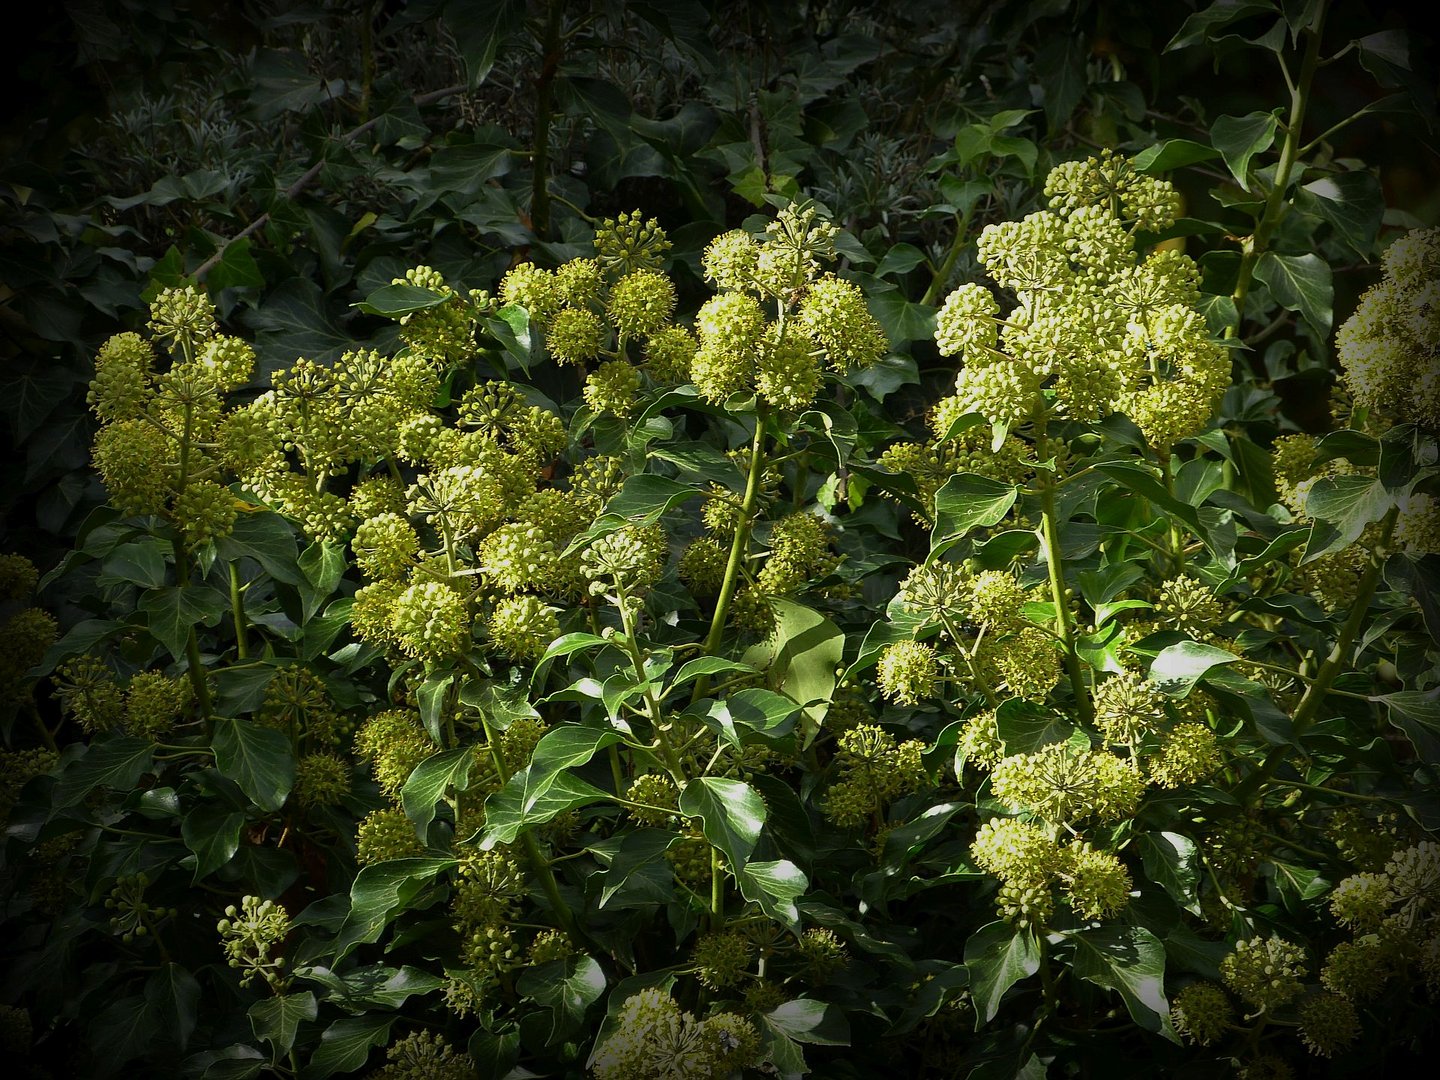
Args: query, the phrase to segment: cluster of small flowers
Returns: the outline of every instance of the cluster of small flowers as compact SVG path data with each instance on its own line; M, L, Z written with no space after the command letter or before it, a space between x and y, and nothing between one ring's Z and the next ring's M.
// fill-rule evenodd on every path
M272 955L291 932L291 920L284 908L272 901L249 895L242 898L241 906L228 906L216 926L230 966L241 971L240 983L242 987L262 976L276 993L282 993L289 980L284 971L287 965L284 957Z
M0 622L0 708L20 704L30 696L30 683L26 678L26 672L41 661L46 651L58 637L58 623L51 614L38 607L31 606L8 611ZM2 555L0 559L0 613L10 608L10 601L29 601L39 573L30 561L19 555Z
M1169 184L1137 173L1128 161L1105 152L1101 157L1058 165L1046 182L1051 207L1020 220L987 226L978 242L979 253L995 284L1016 294L1017 306L1002 318L993 293L978 284L962 285L948 296L937 316L936 340L943 355L960 355L964 363L957 378L958 410L979 412L996 424L1017 425L1035 416L1042 387L1053 388L1058 408L1074 419L1088 420L1121 411L1135 421L1152 445L1162 449L1201 430L1230 381L1230 364L1224 349L1210 340L1204 318L1197 309L1199 270L1187 256L1163 249L1137 260L1133 232L1161 230L1171 224L1179 202Z
M720 1080L758 1062L761 1047L759 1034L751 1022L736 1013L718 1012L702 1020L680 1009L663 989L653 988L642 990L625 1001L618 1012L615 1029L596 1050L591 1063L597 1080L653 1080L662 1076L693 1080Z
M953 394L939 401L928 415L932 438L925 443L902 440L892 444L881 453L878 463L891 472L909 477L916 486L920 507L914 514L917 522L928 527L933 521L936 491L955 473L969 473L1007 482L1022 483L1034 473L1027 461L1030 449L1019 439L1007 433L996 446L989 426L973 425L951 432L956 420L976 411L968 400Z
M115 913L110 919L111 932L120 937L123 943L129 944L136 939L150 936L160 921L178 916L178 910L173 907L153 906L145 900L144 895L151 882L144 872L117 877L104 906Z
M1423 841L1393 851L1380 873L1362 872L1343 878L1331 893L1330 910L1340 923L1358 933L1347 955L1336 965L1338 948L1327 963L1325 985L1336 993L1359 999L1374 991L1373 981L1402 973L1412 965L1417 965L1433 996L1440 996L1440 842ZM1356 956L1384 960L1355 981Z
M869 311L859 287L821 269L823 263L834 260L835 227L823 219L813 204L796 204L781 210L760 239L738 230L724 233L709 244L702 259L705 277L721 291L702 306L695 319L699 347L690 360L690 379L705 399L721 405L734 394L756 395L778 409L799 412L815 400L827 364L835 373L872 364L889 348L882 327ZM766 302L775 302L779 316L773 323L766 319Z
M92 459L115 505L126 513L163 515L178 530L190 548L197 549L231 532L237 512L236 501L224 484L223 457L212 450L227 422L223 397L250 381L256 355L247 342L217 334L214 307L202 291L189 286L163 290L151 304L149 325L156 338L173 349L172 361L164 372L157 372L157 352L151 341L131 331L109 338L98 352L87 400L101 424L92 448Z
M476 1073L474 1064L468 1055L455 1050L444 1037L435 1032L422 1031L409 1034L386 1049L386 1066L369 1074L369 1080L474 1080Z
M1143 767L1148 781L1162 787L1173 788L1195 783L1217 770L1222 762L1219 742L1215 732L1205 723L1185 718L1183 707L1174 706L1183 716L1179 722L1172 721L1166 707L1171 702L1155 683L1144 679L1134 672L1127 671L1110 676L1096 686L1093 696L1096 725L1107 745L1127 747L1135 761Z
M899 742L878 726L861 724L838 735L835 762L840 778L829 788L822 802L822 811L828 819L843 828L860 828L882 813L892 800L931 784L921 760L925 745L921 740L910 739Z
M1357 407L1373 410L1386 419L1440 430L1440 227L1414 231L1393 242L1383 254L1384 278L1362 296L1354 314L1337 330L1336 345L1344 383Z
M1052 889L1058 886L1074 913L1085 920L1112 917L1128 904L1132 883L1128 871L1113 853L1097 849L1083 839L1060 845L1047 827L1017 818L992 818L978 829L969 853L977 866L1001 879L997 905L1001 917L1023 927L1039 929L1046 925L1053 914L1054 900Z

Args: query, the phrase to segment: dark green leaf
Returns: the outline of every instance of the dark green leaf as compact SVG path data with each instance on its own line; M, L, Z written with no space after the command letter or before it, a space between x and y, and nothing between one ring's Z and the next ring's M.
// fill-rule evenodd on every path
M1164 991L1165 950L1160 940L1148 930L1139 926L1105 926L1072 935L1076 950L1072 966L1076 976L1100 986L1116 990L1121 996L1132 1019L1144 1030L1160 1033L1173 1042L1180 1041L1173 1028Z
M1377 699L1386 706L1391 723L1403 732L1415 748L1418 758L1433 765L1440 765L1440 702L1433 693L1407 690L1381 696Z
M162 1026L165 1041L172 1042L183 1050L187 1045L196 1025L201 993L201 987L190 971L175 962L164 962L146 983L145 998L147 1005Z
M392 1010L400 1008L411 997L429 994L445 986L445 979L407 964L397 969L381 964L370 964L351 969L342 976L322 967L304 967L297 969L296 975L323 985L328 991L327 1000L350 1010L358 1010L371 1006Z
M1137 171L1152 174L1162 173L1219 157L1219 152L1209 145L1185 139L1170 139L1149 147L1134 156L1133 164Z
M1362 475L1340 475L1316 480L1306 499L1305 510L1316 522L1301 562L1307 564L1330 552L1343 549L1356 541L1367 525L1382 519L1395 504L1394 498L1379 479Z
M217 767L223 776L233 781L263 810L274 811L280 809L294 784L296 765L289 739L279 730L261 725L250 719L216 718L212 743L216 756Z
M757 735L767 741L784 736L794 729L793 717L801 708L789 698L765 688L747 688L711 704L705 718L719 728L720 735L732 746L737 747L754 742Z
M598 907L603 908L633 880L638 873L659 865L663 867L668 875L669 869L663 858L665 851L678 840L677 835L669 830L650 828L639 828L625 834L604 875ZM671 898L668 891L648 898L654 903L665 903Z
M518 992L551 1010L551 1027L547 1042L552 1045L558 1040L570 1035L582 1026L587 1010L604 995L607 983L604 971L594 959L586 955L577 955L551 961L525 970L516 982Z
M1213 41L1218 33L1233 23L1251 16L1277 12L1277 7L1269 0L1218 0L1199 12L1189 15L1163 51L1167 52Z
M1333 322L1333 283L1329 264L1317 254L1283 255L1267 250L1255 265L1254 276L1268 286L1272 297L1286 309L1299 312L1310 326L1323 338L1327 337Z
M610 533L627 524L647 525L655 523L669 510L698 493L693 485L654 474L643 473L628 477L619 492L608 501L601 515L590 528L575 538L567 548L568 553L581 550L599 537Z
M763 1016L768 1023L795 1041L817 1045L850 1046L850 1029L843 1010L836 1005L807 998L800 998L783 1004Z
M302 603L302 620L308 622L337 588L346 568L346 562L343 545L325 541L315 541L300 554L298 565L305 579L300 588Z
M1212 144L1222 155L1231 173L1244 190L1250 191L1248 172L1251 160L1255 155L1266 150L1273 144L1278 126L1278 114L1271 112L1253 112L1243 117L1221 116L1212 124L1210 132Z
M538 743L529 766L513 775L501 790L490 795L485 802L486 826L481 845L486 851L496 844L511 844L523 828L549 820L568 809L609 796L598 788L563 771L585 764L599 751L619 741L621 737L616 730L569 725L548 731Z
M765 914L798 935L801 927L796 899L804 895L809 886L808 878L794 862L783 860L753 861L745 864L738 876L740 890L747 900L757 903Z
M417 766L402 788L401 800L404 811L422 837L435 815L436 805L449 788L458 792L467 789L470 771L475 761L475 750L470 746L441 752L426 759Z
M182 837L186 845L197 857L192 884L228 863L239 847L241 830L246 816L243 812L230 810L214 803L202 803L186 814L182 824Z
M151 768L154 746L149 740L132 737L120 737L92 743L84 750L83 755L70 761L61 774L50 796L51 812L79 804L89 793L100 786L123 791L135 788L141 779Z
M394 319L398 319L406 315L438 306L449 301L451 296L407 283L386 285L370 293L364 301L353 305L365 313Z
M1216 666L1237 662L1239 657L1223 649L1189 640L1163 648L1153 661L1149 674L1149 680L1156 683L1168 694L1183 698L1206 673Z
M371 864L361 867L351 887L349 912L343 922L335 944L337 961L358 945L376 942L387 924L443 871L455 865L456 860L448 858L403 858Z
M199 626L211 627L217 624L226 612L228 605L227 599L216 590L207 586L171 587L146 590L137 606L147 615L147 625L153 637L168 649L178 661L186 657L186 645L190 632Z
M951 476L937 492L935 498L935 524L932 532L931 557L936 557L962 539L972 528L996 525L1009 511L1016 501L1018 490L1017 486L975 474L961 473Z
M1198 915L1200 911L1196 889L1199 881L1198 853L1194 842L1182 834L1167 831L1153 830L1141 834L1138 843L1146 875L1163 888L1178 905Z
M1040 960L1039 948L1029 931L1019 931L1007 922L997 921L986 925L969 938L965 945L964 958L972 994L976 1005L976 1030L980 1029L997 1015L1004 995L1012 986L1038 971Z
M295 534L287 521L276 513L265 511L241 514L236 518L232 533L215 541L219 560L226 562L235 562L244 557L254 558L269 575L279 581L298 586L306 583L297 563Z
M1007 755L1026 754L1032 753L1047 745L1068 741L1077 733L1077 727L1061 714L1044 706L1018 698L1009 698L996 711L996 724Z
M1375 241L1385 208L1384 197L1378 179L1368 171L1353 171L1326 176L1303 185L1296 193L1296 205L1302 209L1313 211L1331 225L1337 235L1363 260L1372 256Z
M444 743L443 730L445 705L447 696L455 677L453 672L438 671L427 674L416 693L416 697L423 726L432 739L438 744Z
M700 817L705 838L726 855L732 872L739 873L753 852L766 817L766 809L763 801L753 788L741 781L703 775L690 780L681 791L679 806L685 817Z
M300 993L282 994L256 1002L247 1010L252 1029L257 1038L272 1045L272 1053L277 1060L292 1049L300 1023L315 1020L318 1014L317 1003L313 992L305 991Z
M307 1080L321 1080L337 1073L351 1072L363 1068L373 1047L387 1045L391 1027L398 1018L394 1015L369 1015L335 1020L324 1032L308 1066L302 1074Z

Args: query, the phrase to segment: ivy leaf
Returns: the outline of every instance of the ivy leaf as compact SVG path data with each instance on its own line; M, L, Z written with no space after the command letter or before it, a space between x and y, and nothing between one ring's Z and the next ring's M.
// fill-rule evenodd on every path
M1432 765L1440 765L1440 702L1433 693L1417 691L1401 691L1376 698L1386 706L1391 724L1402 731L1411 742L1420 758Z
M257 1038L272 1045L272 1059L277 1061L293 1047L299 1026L302 1022L315 1020L318 1014L317 1003L313 992L305 991L300 993L283 994L256 1002L247 1010L252 1030Z
M628 477L619 491L607 503L604 510L591 527L575 537L567 547L565 554L571 554L584 548L600 537L607 535L628 524L643 525L655 524L669 510L697 494L696 488L690 484L654 474L644 473Z
M620 734L611 729L567 725L547 732L537 744L529 766L513 775L501 790L490 795L485 802L486 826L480 848L488 851L497 844L510 844L524 827L545 822L573 807L610 796L605 792L563 770L585 764L599 751L621 740Z
M1254 15L1273 13L1278 9L1271 0L1218 0L1202 11L1190 14L1162 51L1169 52L1215 40L1217 33L1233 23Z
M1077 946L1071 968L1077 976L1099 986L1115 990L1120 994L1132 1019L1144 1030L1160 1033L1172 1042L1180 1041L1173 1028L1163 986L1165 955L1163 943L1148 930L1139 926L1107 926L1077 933L1071 937Z
M1278 126L1278 112L1253 112L1243 117L1221 116L1212 124L1210 131L1211 142L1223 157L1229 170L1244 191L1250 191L1248 175L1251 158L1266 150L1273 144Z
M147 615L147 626L152 636L163 645L178 661L185 658L188 635L197 626L214 627L223 616L228 606L227 601L217 590L208 586L170 587L146 590L137 606Z
M739 888L745 898L758 904L763 912L798 936L801 928L796 899L804 895L809 886L808 878L793 861L783 860L757 861L746 863L738 875Z
M1199 680L1214 667L1239 661L1239 657L1223 649L1190 640L1186 640L1167 647L1159 652L1152 663L1148 678L1166 693L1176 697L1186 697Z
M451 298L447 295L408 283L401 283L384 286L370 293L363 301L352 305L363 313L394 319L444 304Z
M729 744L737 748L755 741L754 736L770 741L790 733L794 729L793 718L801 707L787 697L762 688L748 688L712 703L705 718Z
M263 810L274 811L280 808L294 785L296 765L288 737L279 730L261 725L250 719L216 718L212 743L219 772L237 784L254 803Z
M1061 714L1044 706L1018 698L1010 698L1001 704L995 714L996 724L1007 755L1030 754L1049 744L1065 742L1074 737L1078 729Z
M657 866L662 867L667 875L670 871L662 856L678 838L676 834L666 829L640 828L626 833L604 874L598 906L603 908L633 880L637 874ZM671 898L668 890L664 896L649 897L654 903L665 903ZM672 887L674 882L666 882Z
M1333 289L1332 274L1328 263L1317 254L1281 255L1267 250L1255 265L1254 276L1268 286L1272 297L1286 309L1300 312L1307 323L1323 338L1327 336L1333 322Z
M228 810L212 803L202 803L187 813L182 823L182 840L196 857L196 864L192 879L193 884L228 863L239 848L241 830L246 818L245 812Z
M399 1017L372 1014L364 1016L342 1018L335 1021L325 1030L304 1074L307 1080L322 1080L334 1074L354 1071L364 1067L372 1048L388 1044L390 1028Z
M397 969L381 964L360 966L340 976L324 967L300 967L296 975L324 986L328 990L327 1001L351 1011L360 1011L369 1006L392 1010L400 1008L410 997L429 994L443 987L445 980L413 966L405 965Z
M774 636L775 649L767 669L771 683L805 708L806 715L817 725L822 722L834 691L837 670L842 659L845 641L843 632L823 614L793 601L781 599L775 601L776 625Z
M1196 889L1199 881L1198 856L1196 845L1186 836L1173 832L1156 830L1141 833L1138 843L1146 875L1162 887L1177 904L1198 915L1200 911Z
M851 1037L848 1022L842 1009L837 1005L806 998L800 998L782 1004L763 1016L767 1023L794 1041L817 1045L849 1046Z
M1311 563L1325 554L1343 549L1356 541L1367 525L1380 520L1395 504L1394 497L1379 479L1361 475L1343 475L1323 478L1314 483L1306 499L1305 510L1315 520L1301 565Z
M1371 256L1384 211L1384 197L1378 179L1368 171L1352 171L1324 177L1303 185L1296 193L1296 207L1314 212L1333 227L1335 234L1363 260Z
M83 755L70 761L61 774L50 796L51 814L79 803L94 789L102 786L121 791L133 789L151 768L154 745L148 740L135 737L122 737L92 743L84 749Z
M217 557L224 562L238 562L243 556L255 559L267 574L279 581L299 587L305 583L305 578L297 564L297 546L293 530L285 519L276 513L265 511L237 515L231 534L216 540Z
M951 476L937 492L935 498L935 523L932 532L930 558L935 558L961 540L972 528L996 525L1012 508L1018 496L1018 486L975 474L961 473Z
M324 603L335 591L346 569L344 546L327 541L316 541L308 546L297 561L305 581L299 586L302 602L302 621L308 622Z
M438 744L444 742L442 727L445 698L455 677L453 672L440 671L428 673L415 694L423 726L432 739Z
M604 971L594 959L587 955L577 955L551 961L525 969L515 984L520 994L551 1010L551 1027L546 1045L553 1045L582 1027L588 1009L604 995L607 983Z
M1136 155L1132 162L1138 172L1153 174L1163 173L1218 157L1220 153L1209 145L1186 139L1170 139L1147 148Z
M468 747L445 751L427 758L416 767L401 789L401 802L405 813L423 839L429 823L434 819L437 804L449 787L462 792L468 787L469 773L475 761L475 751Z
M766 817L765 804L757 792L747 784L740 781L710 776L702 776L689 780L680 794L679 808L686 817L700 817L705 838L725 854L734 873L739 874L753 852Z
M456 860L448 858L416 857L390 860L361 867L352 884L350 894L350 909L341 925L335 945L337 962L357 945L373 943L378 940L386 925L427 887L438 874L456 864Z
M1004 994L1018 982L1036 973L1039 969L1040 955L1037 943L1028 931L1019 931L1006 921L996 921L986 925L969 938L965 944L964 959L972 995L976 1005L976 1031L996 1017Z

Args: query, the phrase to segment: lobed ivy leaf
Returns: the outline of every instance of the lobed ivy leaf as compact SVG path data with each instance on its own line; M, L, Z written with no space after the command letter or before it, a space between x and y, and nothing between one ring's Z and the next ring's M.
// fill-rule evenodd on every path
M1367 525L1382 519L1395 504L1395 498L1378 478L1361 475L1342 475L1322 478L1314 483L1306 499L1305 511L1315 520L1300 565L1306 565L1329 553L1346 548L1357 540Z
M1278 129L1279 116L1278 110L1273 112L1253 112L1243 117L1229 116L1217 117L1210 129L1211 144L1219 151L1232 175L1244 191L1249 191L1249 168L1251 160L1255 155L1268 149L1273 143Z
M317 1002L312 991L282 994L256 1002L247 1010L251 1028L257 1038L272 1045L272 1059L277 1061L292 1049L301 1023L315 1020L318 1014Z
M481 849L489 850L497 844L510 844L524 828L547 821L571 808L609 797L608 793L564 771L588 762L598 752L622 739L616 730L569 725L548 731L537 744L529 766L514 774L500 790L490 795L485 802L486 826L481 842Z
M516 990L522 995L549 1009L552 1020L546 1045L553 1045L558 1041L571 1035L582 1026L588 1009L603 997L607 986L606 974L592 957L581 954L550 961L526 969L516 981Z
M350 889L350 908L341 925L335 944L335 955L337 962L359 945L376 942L388 923L413 901L441 872L456 865L455 858L413 857L370 864L360 868Z
M590 528L577 535L566 548L567 555L583 549L595 540L628 524L645 525L654 524L669 510L698 493L693 485L651 473L642 473L628 477L619 491L606 504L603 511Z
M228 601L215 589L204 585L184 587L172 586L147 590L140 598L137 608L146 614L146 624L152 636L178 660L184 660L189 634L198 626L211 627L218 623L228 609Z
M742 781L710 776L700 776L688 781L680 793L679 808L686 817L700 817L705 838L726 855L732 872L739 874L754 850L766 818L766 807L758 792Z
M362 1068L368 1059L372 1048L389 1044L390 1029L399 1017L395 1015L368 1014L362 1016L337 1019L322 1033L319 1044L302 1074L306 1080L322 1080L337 1073L349 1072Z
M1057 711L1021 698L1009 698L996 709L995 716L997 727L1007 755L1026 754L1033 753L1047 745L1065 742L1081 733L1074 724Z
M444 304L452 298L448 295L408 283L398 283L382 287L369 293L364 300L353 305L363 313L394 319Z
M81 755L70 761L61 774L50 795L51 817L60 810L79 804L96 788L101 787L124 791L135 788L152 766L154 744L147 739L128 736L93 742L84 748Z
M1140 926L1111 925L1082 931L1070 936L1076 947L1071 969L1080 978L1119 993L1132 1019L1144 1030L1155 1032L1178 1044L1180 1039L1174 1030L1164 992L1165 949L1163 943L1150 931Z
M836 1004L800 997L782 1004L763 1016L765 1022L794 1041L816 1045L849 1046L851 1037L848 1021L842 1009Z
M1322 339L1327 336L1333 322L1333 280L1329 264L1314 252L1297 255L1287 255L1266 251L1255 265L1254 276L1268 286L1271 296L1285 309L1298 312Z
M1148 147L1134 156L1132 163L1137 172L1153 174L1163 173L1220 157L1219 151L1206 144L1186 139L1169 139Z
M213 803L201 803L187 813L182 822L181 833L183 841L195 856L196 863L192 878L192 885L227 864L239 849L241 829L246 819L244 812L227 809Z
M1391 724L1403 732L1415 748L1418 758L1432 765L1440 765L1440 699L1432 692L1405 690L1380 696L1375 699L1385 704Z
M1040 961L1039 947L1030 931L1018 930L1008 922L996 921L985 925L967 940L964 949L964 960L976 1009L976 1030L980 1030L997 1015L1004 995L1014 985L1038 972Z
M1198 863L1198 852L1194 842L1182 834L1161 830L1151 830L1141 834L1137 843L1146 875L1160 886L1178 905L1195 914L1200 914L1197 890L1200 874Z
M441 752L426 759L417 766L401 789L401 803L405 813L422 839L435 815L437 805L449 788L463 792L468 786L470 771L475 762L475 750L470 746Z
M765 914L798 936L802 930L796 900L805 894L809 887L809 880L799 866L787 859L765 861L754 861L744 864L737 878L741 893L748 900L757 903Z
M1212 669L1220 665L1237 662L1240 658L1227 650L1190 640L1186 640L1164 648L1156 655L1147 677L1169 695L1182 698L1188 695L1196 683Z
M1169 52L1213 41L1219 32L1233 23L1255 15L1275 13L1277 9L1272 0L1217 0L1201 11L1190 14L1162 51Z
M963 539L970 530L977 527L994 525L1004 518L1017 501L1018 486L975 474L959 473L950 477L936 493L934 526L931 539L930 558L934 559Z
M296 765L289 738L282 732L248 719L221 718L216 718L212 743L219 773L235 782L262 810L273 811L280 809L294 784Z

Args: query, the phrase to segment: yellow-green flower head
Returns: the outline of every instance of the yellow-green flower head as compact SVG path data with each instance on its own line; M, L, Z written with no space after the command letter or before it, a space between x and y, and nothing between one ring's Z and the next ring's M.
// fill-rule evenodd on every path
M216 329L215 308L204 291L192 285L164 288L151 303L149 327L154 334L174 347L183 345L192 349L213 335Z
M815 204L806 201L793 204L779 211L774 219L767 223L765 237L761 243L756 275L765 291L777 296L785 296L804 285L806 280L818 275L821 261L832 261L835 256L835 240L840 231L822 216Z
M138 418L149 396L149 383L154 354L152 346L138 334L127 332L112 336L101 347L95 358L95 375L86 399L101 422Z
M756 356L765 318L757 302L751 296L732 292L715 296L705 303L697 314L696 327L701 345L691 362L691 377L695 386L708 401L719 405L732 394L751 388L754 376Z
M652 270L636 270L623 277L612 287L607 307L608 318L622 339L642 339L657 330L669 321L675 310L676 298L674 286L667 276Z
M355 735L355 752L363 759L368 759L376 781L387 796L396 797L416 766L435 751L436 747L421 725L417 713L396 709L379 712L363 723Z
M223 393L235 390L245 385L253 374L256 355L252 346L241 339L228 336L216 336L207 342L200 350L195 362L197 366L209 374L214 381L218 390Z
M641 805L626 807L628 813L643 824L659 827L669 825L678 811L678 789L671 778L661 773L644 773L634 779L627 789L626 798L632 802Z
M140 672L133 676L126 690L125 701L125 728L129 734L157 741L172 729L189 706L191 695L189 684L158 672Z
M449 293L453 291L446 284L442 273L430 266L422 264L406 270L403 276L391 280L391 285L406 284L440 293Z
M1044 698L1059 677L1061 661L1053 639L1037 627L1027 627L989 645L982 653L998 679L1008 687L1012 695L1038 701Z
M230 966L243 970L240 980L242 987L262 975L272 984L283 983L276 970L284 967L283 960L273 960L270 954L281 946L292 930L290 917L284 908L275 902L254 896L244 896L239 908L232 905L225 909L225 917L216 924Z
M802 329L792 326L782 339L778 327L772 324L760 339L756 365L756 388L761 397L779 409L798 412L813 402L821 384L821 372L816 356L817 346Z
M356 518L361 521L388 513L403 514L406 505L405 492L401 484L390 476L374 476L361 481L351 490L349 501Z
M1183 575L1168 580L1162 585L1156 607L1158 617L1169 620L1175 627L1195 637L1213 633L1222 616L1222 607L1209 588L1190 576Z
M1009 359L996 359L982 366L965 366L959 371L956 381L956 396L964 412L979 412L993 423L1017 425L1028 419L1033 413L1042 375L1029 366Z
M532 661L538 659L553 640L560 636L560 626L554 609L544 605L534 596L509 596L499 601L487 622L487 631L492 642L506 656L518 661Z
M1048 885L1039 885L1028 882L1002 882L996 896L997 913L1001 919L1020 929L1042 929L1048 925L1054 913L1054 897Z
M1065 862L1061 876L1071 908L1080 918L1095 920L1113 917L1128 904L1132 883L1130 875L1118 858L1111 852L1095 849L1088 843L1071 844L1065 851Z
M356 592L350 614L351 625L357 637L369 644L382 648L398 647L398 640L394 633L391 620L395 603L406 587L403 581L378 581L360 587Z
M642 385L639 371L626 360L612 360L602 364L588 376L582 392L585 402L597 413L609 412L621 417L629 416L638 404L638 396Z
M994 281L1002 288L1015 290L1052 289L1069 283L1072 277L1064 246L1064 220L1052 213L1040 211L1019 220L986 225L977 241L977 252Z
M916 566L900 584L900 600L908 610L938 619L948 616L953 620L967 616L972 595L972 576L961 563L934 562Z
M1343 925L1364 930L1373 930L1379 927L1387 910L1395 902L1396 896L1388 875L1363 872L1346 877L1338 883L1331 894L1330 907L1332 913Z
M936 317L935 341L941 355L960 355L968 360L980 356L982 364L989 351L997 346L999 305L991 291L980 284L967 283L958 287L947 296Z
M532 588L546 588L554 583L546 580L547 573L554 565L556 553L554 544L542 529L530 524L510 523L499 527L482 541L477 552L480 567L487 581L506 592L518 592Z
M882 695L899 705L912 706L932 697L937 689L939 674L938 663L934 649L926 643L906 640L892 643L883 650L877 666L877 681Z
M1350 1047L1361 1034L1361 1025L1355 1006L1346 998L1336 993L1322 992L1306 998L1298 1007L1301 1039L1312 1054L1327 1058Z
M1234 1026L1234 1013L1228 997L1221 987L1209 982L1194 982L1181 989L1172 999L1170 1015L1176 1031L1189 1041L1207 1046L1215 1042Z
M996 765L991 774L991 791L1002 804L1017 812L1029 812L1058 825L1091 817L1103 823L1133 816L1145 787L1143 779L1131 764L1107 752L1082 749L1067 742L1050 744L1035 752L1007 757Z
M1066 862L1066 855L1045 829L1035 824L1012 818L992 818L978 829L970 848L970 856L979 868L1000 878L1007 883L1045 886L1059 873Z
M1022 626L1021 607L1026 601L1026 592L1012 574L1002 571L983 571L970 581L969 609L973 622L986 625L992 632L1003 633L1018 629Z
M1341 942L1331 952L1322 970L1321 982L1326 988L1355 1001L1365 1001L1377 995L1394 972L1393 954L1375 934L1369 934L1350 942Z
M743 933L737 930L702 935L696 943L692 955L698 980L709 989L720 990L737 985L744 980L755 953L754 943Z
M765 638L774 632L777 614L771 599L757 582L756 586L740 588L731 601L730 620L737 629Z
M817 984L827 983L847 965L849 958L845 946L832 930L820 928L811 928L804 931L796 944L798 953L805 963L808 977Z
M719 235L708 244L702 256L704 278L715 285L717 289L728 291L754 291L760 247L749 234L741 230L733 230Z
M425 850L418 837L414 826L402 810L396 807L389 807L368 813L358 824L356 842L356 862L362 866L397 859L424 856Z
M173 507L173 514L188 547L193 550L230 534L237 516L236 497L226 488L210 480L193 481L176 497Z
M102 427L96 435L92 451L92 460L115 506L124 513L139 515L161 513L169 496L174 467L174 451L168 436L143 419L121 420Z
M831 367L838 372L869 366L879 360L890 348L882 326L870 312L861 289L853 283L828 274L810 284L798 305L797 320L824 351Z
M695 597L708 599L719 595L728 559L728 549L724 548L714 539L707 537L700 537L690 543L684 550L678 563L678 575Z
M644 592L656 583L663 573L669 553L669 543L662 527L657 524L643 526L627 525L595 540L581 555L580 570L591 582L591 592L597 594L613 588L632 595Z
M665 232L654 217L643 221L639 210L620 213L616 218L603 220L596 231L594 242L599 263L607 271L623 274L639 270L658 270L662 265L666 254L672 246Z
M509 479L479 465L453 465L419 477L408 493L408 512L413 515L431 516L456 539L487 533L505 516L511 505L511 492L504 486Z
M63 662L56 670L55 691L64 713L74 717L87 732L107 731L116 726L124 715L123 698L112 671L100 658L86 654Z
M38 582L39 574L37 567L25 556L13 553L0 554L0 600L25 600L32 594Z
M678 326L664 326L648 336L645 345L645 358L647 370L655 381L662 384L682 383L689 382L691 363L698 349L698 343L689 330Z
M1134 745L1157 733L1165 723L1164 695L1157 685L1129 671L1110 675L1094 689L1095 723L1108 743Z
M1222 765L1222 757L1215 733L1205 725L1196 723L1183 723L1175 727L1165 738L1158 753L1145 764L1150 778L1159 787L1174 788L1194 784L1213 774Z
M502 279L499 286L500 295L505 304L514 304L525 308L533 320L543 320L559 307L560 298L554 272L540 268L531 263L521 263L510 269Z
M1440 909L1440 844L1433 841L1423 841L1395 853L1384 868L1395 900L1403 914L1413 919L1423 913L1428 914Z
M410 586L396 599L391 615L391 626L402 652L413 658L437 662L450 659L465 651L471 640L471 625L469 611L464 597L445 585L434 582L421 582Z
M1382 262L1386 276L1404 287L1414 287L1432 283L1440 274L1440 228L1414 230L1395 240L1386 249L1382 257Z
M1075 211L1064 219L1064 241L1065 249L1082 280L1099 283L1106 281L1134 266L1135 258L1133 243L1127 229L1104 207L1083 207Z
M1225 984L1248 1004L1256 1008L1274 1011L1301 996L1308 963L1304 947L1276 936L1258 937L1237 941L1234 951L1222 960L1220 970Z
M957 756L984 770L992 769L1004 756L1004 747L993 710L985 710L975 714L965 721L957 743Z
M439 1033L421 1031L407 1035L387 1049L387 1065L371 1075L371 1080L472 1080L475 1075L474 1065L468 1055L455 1050Z
M313 809L338 805L351 791L351 771L349 763L334 753L323 752L303 755L297 762L294 795L302 808Z
M605 282L598 259L577 258L562 264L555 272L555 283L558 296L565 305L577 309L588 309L598 305Z
M386 513L361 522L352 543L357 565L366 576L373 579L401 579L408 573L420 551L419 538L410 522L400 514Z
M588 309L580 308L565 308L555 313L550 319L546 328L546 343L552 356L561 364L569 363L579 365L598 356L603 348L604 327L599 317Z

